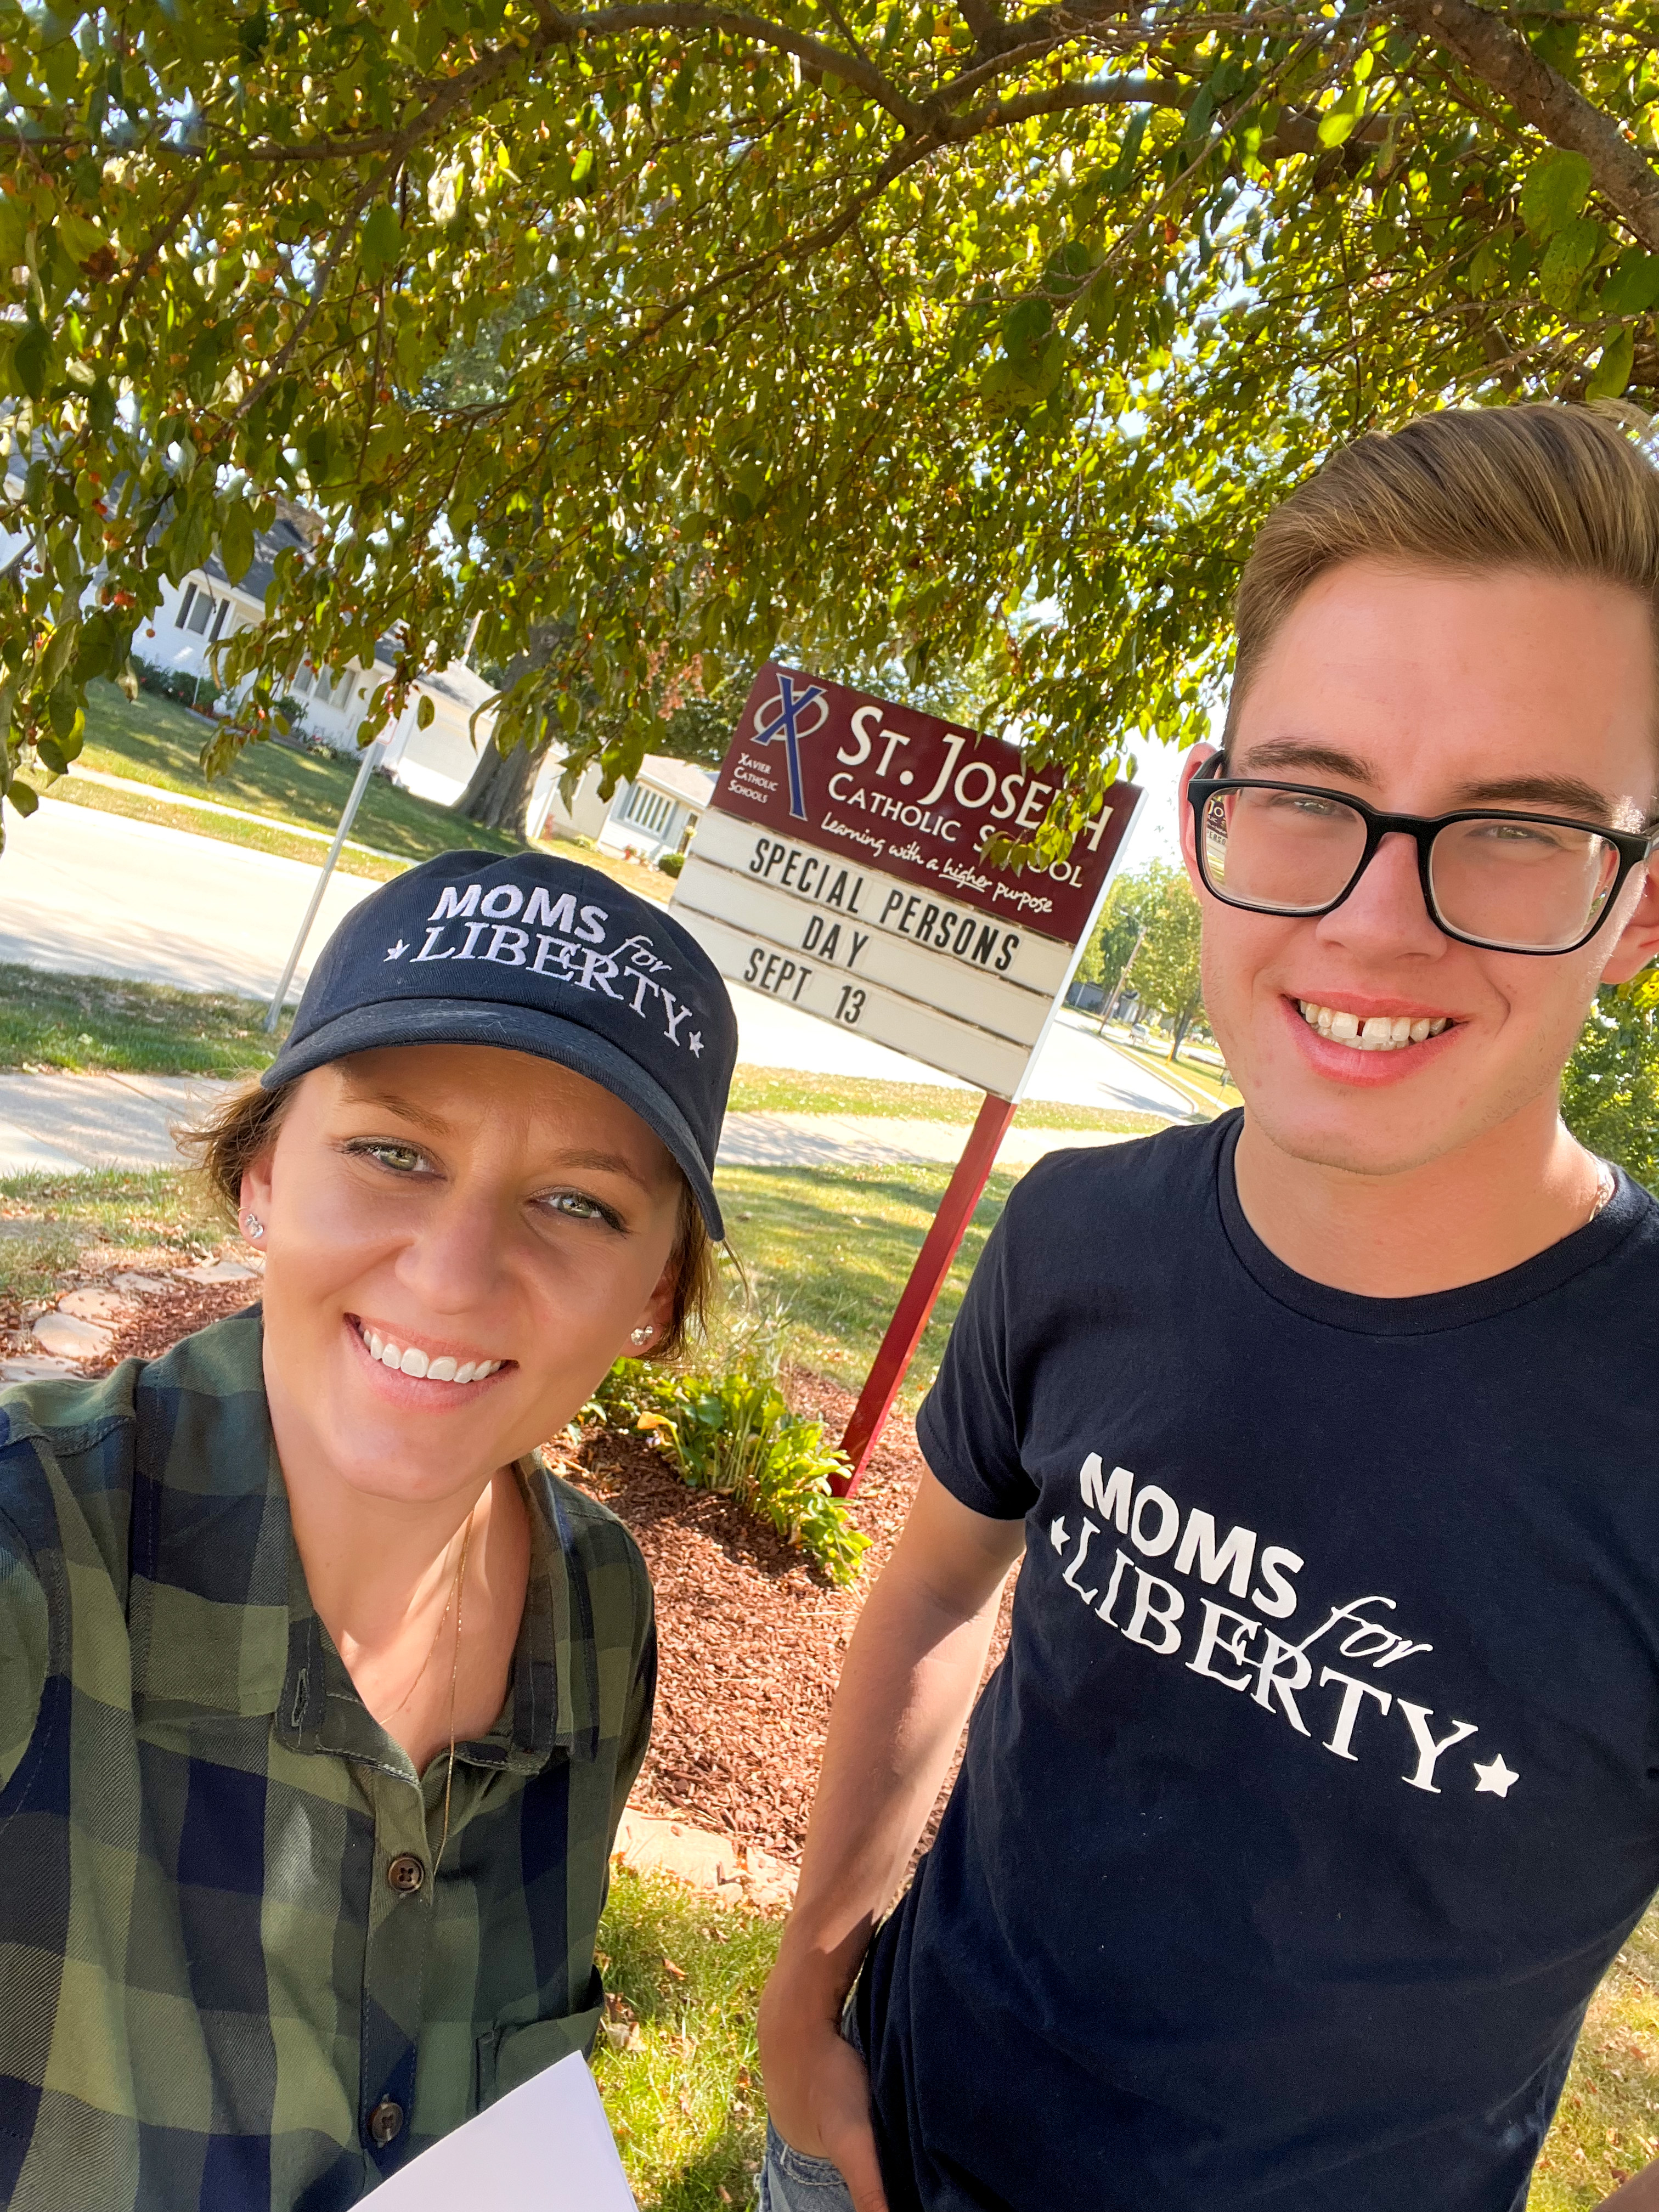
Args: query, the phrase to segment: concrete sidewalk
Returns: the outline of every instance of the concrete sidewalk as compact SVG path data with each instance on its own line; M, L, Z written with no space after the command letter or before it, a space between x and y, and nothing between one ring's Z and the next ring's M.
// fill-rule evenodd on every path
M211 1079L148 1076L0 1073L0 1176L29 1172L78 1173L105 1168L175 1167L180 1163L170 1130L205 1109L228 1086ZM969 1125L918 1120L781 1113L738 1113L727 1116L719 1157L728 1166L824 1166L956 1163L968 1138ZM1015 1124L997 1156L1003 1166L1027 1166L1051 1150L1123 1141L1109 1133L1057 1131L1040 1127L1041 1105L1032 1105L1032 1126Z

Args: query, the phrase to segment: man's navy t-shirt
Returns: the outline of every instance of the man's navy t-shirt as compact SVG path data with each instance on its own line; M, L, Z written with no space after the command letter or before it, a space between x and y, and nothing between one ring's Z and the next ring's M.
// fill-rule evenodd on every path
M1278 1262L1243 1220L1233 1186L1234 1116L1200 1129L1048 1158L1020 1183L979 1266L918 1430L929 1467L972 1510L1028 1524L1008 1653L983 1693L937 1843L866 1961L855 2011L894 2210L1057 2212L1519 2212L1590 1992L1659 1881L1659 1206L1625 1178L1602 1216L1509 1273L1440 1295L1382 1301L1322 1288Z

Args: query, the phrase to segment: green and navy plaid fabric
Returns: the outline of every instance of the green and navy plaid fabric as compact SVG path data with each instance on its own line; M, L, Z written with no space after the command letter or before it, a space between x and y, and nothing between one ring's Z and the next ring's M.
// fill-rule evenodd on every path
M656 1668L651 1589L635 1543L612 1516L533 1462L523 1463L535 1540L529 1594L506 1706L488 1736L458 1746L448 1847L434 1881L447 1751L422 1776L368 1713L308 1601L261 1388L261 1322L251 1313L205 1329L152 1364L126 1363L104 1380L36 1382L0 1393L0 2204L24 2212L337 2212L507 2089L592 2039L603 1996L592 1954L613 1833L647 1739Z

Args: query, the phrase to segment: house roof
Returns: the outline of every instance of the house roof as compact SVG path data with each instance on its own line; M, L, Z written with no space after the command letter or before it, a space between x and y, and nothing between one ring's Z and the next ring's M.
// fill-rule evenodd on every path
M647 783L692 805L702 807L710 804L717 779L713 772L697 764L667 756L646 755L635 781Z

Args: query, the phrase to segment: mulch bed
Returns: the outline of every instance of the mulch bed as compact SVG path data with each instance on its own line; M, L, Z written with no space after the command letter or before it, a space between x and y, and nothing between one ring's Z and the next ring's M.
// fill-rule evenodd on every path
M858 1585L837 1591L793 1547L729 1498L689 1490L644 1438L611 1430L591 1434L578 1452L565 1454L561 1469L618 1513L638 1540L656 1589L660 1670L652 1744L634 1797L645 1811L674 1812L793 1863L799 1862L841 1662L866 1594L895 1545L924 1467L911 1419L896 1413L890 1419L849 1509L872 1542ZM785 1382L793 1409L823 1419L830 1437L839 1437L854 1407L854 1396L820 1376L793 1369ZM1006 1594L989 1662L994 1664L1006 1647L1010 1597Z
M681 1816L793 1864L799 1862L841 1662L866 1594L893 1548L924 1467L911 1419L893 1415L849 1509L872 1542L858 1585L838 1591L799 1551L728 1498L690 1490L645 1437L617 1430L589 1431L580 1447L556 1446L548 1455L561 1471L617 1512L638 1540L656 1590L660 1669L653 1740L634 1800L642 1810ZM155 1357L181 1336L248 1305L258 1285L178 1284L144 1299L117 1327L111 1359ZM853 1409L853 1395L823 1378L797 1368L785 1377L789 1402L838 1438ZM1006 1596L991 1656L993 1665L1006 1644L1009 1598ZM21 1316L0 1315L0 1328L17 1328Z

